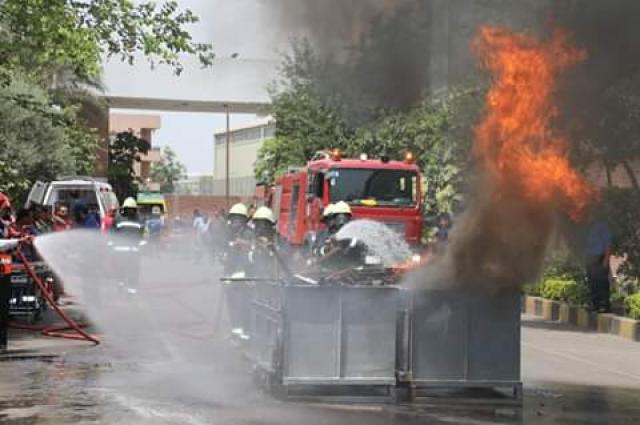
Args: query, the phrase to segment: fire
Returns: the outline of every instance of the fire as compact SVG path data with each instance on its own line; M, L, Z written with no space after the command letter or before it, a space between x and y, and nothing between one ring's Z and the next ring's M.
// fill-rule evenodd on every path
M558 206L575 219L579 218L595 195L595 190L570 164L566 139L555 133L552 124L559 112L553 100L559 74L565 69L586 59L586 52L573 47L566 32L556 31L549 42L543 42L527 35L514 33L506 29L491 27L482 27L478 34L474 46L484 67L493 74L494 80L486 99L486 116L475 130L474 153L487 170L494 186L494 195L500 197L516 196L542 204Z

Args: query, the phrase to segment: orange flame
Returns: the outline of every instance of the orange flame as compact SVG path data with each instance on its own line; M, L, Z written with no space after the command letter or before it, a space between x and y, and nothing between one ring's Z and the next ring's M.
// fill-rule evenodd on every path
M558 116L558 108L552 103L558 76L561 71L584 60L586 53L571 46L569 38L565 32L556 31L547 44L530 36L495 27L481 27L473 45L481 59L483 66L494 75L494 81L486 99L487 114L475 130L474 152L486 168L495 185L495 196L516 195L539 203L558 206L573 218L578 219L596 194L595 189L570 165L566 140L552 131L552 120Z

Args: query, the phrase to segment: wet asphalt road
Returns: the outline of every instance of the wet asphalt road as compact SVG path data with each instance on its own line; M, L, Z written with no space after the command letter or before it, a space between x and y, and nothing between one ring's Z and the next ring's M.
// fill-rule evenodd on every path
M119 325L104 332L117 334L98 347L73 344L66 349L66 353L55 358L0 362L0 424L195 424L244 425L399 424L593 424L630 425L640 423L640 345L609 336L586 333L527 320L523 328L523 379L525 383L524 408L484 406L479 408L470 406L412 407L369 404L342 405L279 401L257 389L251 381L249 367L236 350L214 332L217 293L216 270L202 265L193 268L180 263L171 274L161 267L142 284L140 295L145 293L145 300L114 299L110 305L120 317L113 319ZM176 288L175 281L184 282Z

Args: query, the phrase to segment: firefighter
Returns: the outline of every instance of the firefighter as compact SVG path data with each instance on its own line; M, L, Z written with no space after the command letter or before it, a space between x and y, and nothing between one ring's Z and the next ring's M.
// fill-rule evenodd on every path
M325 227L320 231L314 234L311 239L310 248L312 257L320 256L320 252L321 248L325 245L330 236L329 230L330 224L334 217L333 211L334 209L334 204L331 203L324 208L322 217L321 221Z
M265 206L257 208L252 218L253 224L253 242L250 254L252 266L252 276L268 275L274 277L277 273L276 243L275 238L276 234L275 229L276 220L271 209Z
M346 202L340 201L334 205L331 211L331 215L328 221L328 225L329 231L332 236L337 234L344 226L350 222L353 218L351 208Z
M226 231L227 235L225 251L223 259L223 271L224 275L233 279L245 279L251 268L250 255L252 244L252 234L248 224L250 218L248 209L242 202L232 206L228 213ZM246 332L249 328L250 322L249 312L250 308L250 290L245 281L226 281L224 288L224 295L226 302L232 336L246 341L249 337Z
M139 280L140 266L140 258L139 251L144 242L144 225L140 217L136 200L130 196L124 202L119 215L117 216L111 229L113 234L117 236L114 240L110 242L113 249L115 263L119 276L118 284L130 294L136 294Z
M10 300L12 291L11 282L11 268L12 258L9 252L15 249L18 244L18 240L9 238L15 236L13 225L11 204L9 199L4 193L0 193L0 293L0 353L5 352L7 348L7 332L9 321Z
M333 268L348 268L360 263L364 255L365 246L357 238L348 238L338 239L337 235L341 229L353 219L351 208L346 202L340 201L334 205L330 212L330 216L327 222L329 236L324 244L319 250L318 254L321 258L318 260L319 264Z
M225 275L241 272L245 273L248 267L249 259L248 255L250 250L252 237L251 230L248 226L249 218L249 212L247 207L243 203L239 203L232 206L227 216L226 241L226 248L224 264L224 269Z

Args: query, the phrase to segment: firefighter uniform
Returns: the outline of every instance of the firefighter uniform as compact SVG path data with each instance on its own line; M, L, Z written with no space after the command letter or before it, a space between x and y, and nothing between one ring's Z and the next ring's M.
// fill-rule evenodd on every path
M342 201L335 204L330 211L330 217L327 222L328 233L328 237L324 243L320 248L318 254L321 257L319 261L322 265L337 269L350 267L360 262L365 248L361 242L355 238L345 239L338 239L336 236L341 229L352 220L352 212L350 206L345 202Z
M235 273L241 272L246 274L249 267L249 252L252 241L252 232L248 225L249 219L249 214L248 209L243 203L239 203L232 206L227 217L226 236L226 249L224 257L224 274L228 276Z
M334 204L329 204L323 211L322 222L326 227L314 235L311 241L310 247L311 251L311 255L316 257L321 256L321 251L329 239L331 235L329 230L331 221L334 217L333 211L334 209Z
M139 251L143 240L145 228L143 223L139 215L137 203L134 199L130 197L125 200L120 214L117 216L111 229L112 233L117 236L112 242L112 246L116 270L118 274L118 284L126 289L128 293L133 294L137 293L140 270L140 255Z
M252 218L254 226L253 229L253 241L250 254L250 258L252 266L252 276L265 276L276 277L277 273L278 263L276 256L275 225L276 221L270 208L263 206L256 210Z

